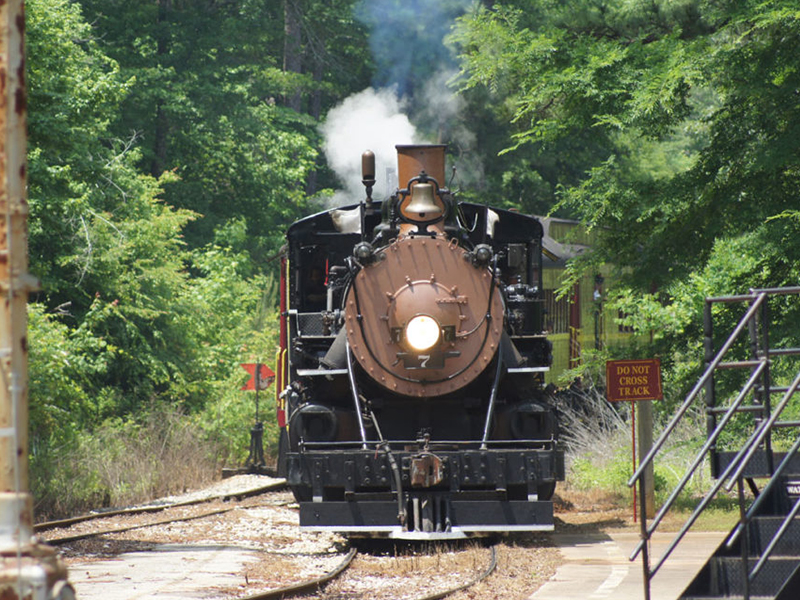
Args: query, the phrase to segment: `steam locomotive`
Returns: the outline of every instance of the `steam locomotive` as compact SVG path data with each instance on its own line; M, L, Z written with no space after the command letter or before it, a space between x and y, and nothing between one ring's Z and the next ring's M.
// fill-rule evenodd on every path
M543 377L552 360L551 347L544 333L541 277L543 228L535 217L459 200L444 186L446 146L440 145L397 146L398 181L405 185L385 201L372 200L376 157L368 150L361 158L366 197L360 204L322 212L295 222L287 231L288 250L281 268L281 343L278 362L278 422L281 432L279 467L299 503L301 527L350 535L416 539L456 538L487 533L553 529L552 496L557 480L563 480L564 465L555 410L544 390Z

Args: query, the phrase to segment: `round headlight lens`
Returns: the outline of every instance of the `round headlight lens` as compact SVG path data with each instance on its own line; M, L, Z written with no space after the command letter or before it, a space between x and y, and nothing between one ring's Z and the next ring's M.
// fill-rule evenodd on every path
M424 315L420 315L411 319L407 324L405 333L407 342L414 350L421 351L428 350L438 343L441 335L441 331L439 325L434 318Z

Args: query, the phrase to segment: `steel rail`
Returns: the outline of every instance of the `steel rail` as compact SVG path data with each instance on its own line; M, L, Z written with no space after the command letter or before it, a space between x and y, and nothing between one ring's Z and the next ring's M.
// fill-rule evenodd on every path
M202 498L158 505L152 504L104 511L100 511L63 519L41 522L34 525L34 532L38 533L52 529L63 528L83 522L121 515L131 515L162 511L172 508L187 506L231 498L247 498L268 492L281 490L286 487L286 480L280 480L268 485L237 492L221 494Z
M93 537L110 534L121 533L133 530L162 525L199 519L226 513L241 507L235 506L190 516L174 518L129 526L83 533L70 536L49 539L45 538L48 545L60 545Z
M328 583L336 578L350 566L357 553L357 549L353 546L338 566L331 571L317 578L296 584L240 598L240 600L268 600L279 599L299 595L307 595L318 591Z
M468 583L460 585L444 591L433 593L414 600L438 600L467 589L476 585L486 579L495 569L497 565L496 547L492 545L489 564L485 570Z

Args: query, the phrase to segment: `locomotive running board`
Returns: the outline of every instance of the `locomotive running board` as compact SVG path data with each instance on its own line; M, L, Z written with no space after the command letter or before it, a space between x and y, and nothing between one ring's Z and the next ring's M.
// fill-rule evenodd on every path
M550 531L554 530L553 507L552 501L450 500L450 528L445 531L408 531L397 524L397 502L388 501L333 501L300 503L300 527L308 531L326 531L354 535L374 535L402 539L449 539L478 534L529 531Z

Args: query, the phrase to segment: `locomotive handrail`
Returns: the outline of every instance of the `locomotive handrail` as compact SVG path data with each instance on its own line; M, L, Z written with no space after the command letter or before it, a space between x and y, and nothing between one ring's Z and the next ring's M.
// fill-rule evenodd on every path
M519 445L529 449L531 445L539 445L543 448L534 448L535 451L553 447L558 443L552 436L548 439L524 439L486 440L486 447L505 447ZM382 443L378 440L368 440L364 442L360 440L353 440L318 442L303 440L301 443L304 448L352 448L358 446L363 446L365 442L369 449L375 449ZM456 447L463 450L472 447L476 450L480 450L482 440L430 440L429 445L430 449L440 451L446 450L443 446ZM406 447L417 445L419 441L415 439L395 439L384 442L388 444Z
M507 367L506 372L510 374L527 373L544 373L549 372L550 368L548 367Z
M497 364L495 376L490 395L484 429L480 449L486 449L495 407L496 399L503 368L503 344L500 344L497 351Z
M354 408L356 415L363 449L367 449L367 439L365 427L359 399L358 389L356 383L351 353L350 349L349 340L345 340L345 350L347 365L347 370L349 381L354 403Z

